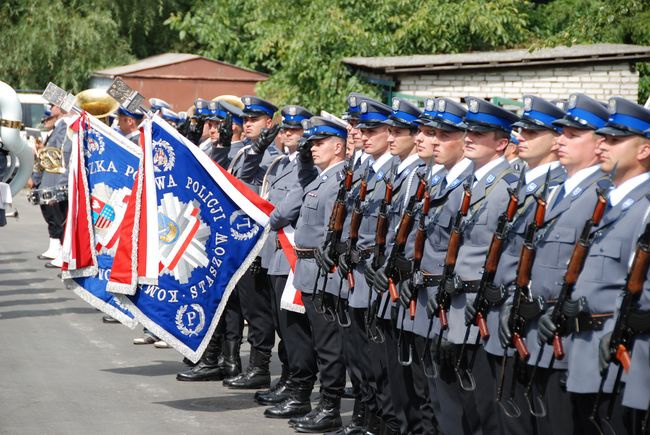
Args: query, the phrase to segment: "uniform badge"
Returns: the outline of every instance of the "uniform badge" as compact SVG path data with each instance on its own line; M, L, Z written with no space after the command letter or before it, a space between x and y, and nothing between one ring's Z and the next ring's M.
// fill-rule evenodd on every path
M622 206L622 210L625 210L634 204L635 201L633 199L629 198L623 202Z
M437 105L437 111L440 112L445 112L446 110L446 101L443 99L439 99Z
M392 108L395 112L396 111L399 109L400 103L399 99L395 98L393 98L392 103Z
M578 98L577 94L571 94L568 101L568 109L572 109L576 107L577 103L577 98Z
M529 193L531 193L536 190L538 186L536 183L532 182L528 184L526 190Z
M435 100L433 99L427 99L425 103L425 110L431 112L429 111L433 111L434 107L434 104Z
M581 187L577 187L572 191L571 196L574 198L578 196L582 193L583 189Z
M473 113L478 113L479 111L479 104L478 100L474 99L471 99L469 102L469 111Z
M533 102L531 97L525 97L524 100L524 111L527 112L531 111L532 110Z
M288 110L288 114L292 116L295 116L297 114L297 110L296 106L289 106Z
M383 178L384 174L382 171L379 171L376 175L375 177L377 181L381 180Z
M368 106L367 102L363 101L360 105L360 109L362 113L367 113L368 111Z
M430 184L432 185L430 186L434 186L436 185L440 182L442 178L441 176L436 174L431 180Z
M608 104L608 110L610 114L615 114L616 112L617 106L616 99L614 98L610 98Z
M496 178L497 177L493 174L489 174L486 179L486 185L490 185Z
M348 100L348 103L350 107L356 107L357 105L357 97L355 96L350 96Z
M308 194L307 192L307 196L313 197L317 197L318 196L317 193L313 192L309 192ZM327 177L326 175L325 177Z
M212 112L216 112L217 108L217 102L215 101L210 101L208 104L208 109Z
M329 175L324 174L326 175L322 175L321 180L322 178L322 182L323 181L327 180L328 176Z
M245 97L244 99L244 103L246 106L250 106L252 103L252 101L250 97Z

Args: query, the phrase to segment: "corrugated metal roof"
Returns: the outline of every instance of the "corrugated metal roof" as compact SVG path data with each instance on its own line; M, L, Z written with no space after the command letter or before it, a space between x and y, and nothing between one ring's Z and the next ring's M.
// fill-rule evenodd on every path
M204 59L208 61L221 64L226 65L243 70L255 73L265 77L267 75L257 71L220 61L193 54L183 53L166 53L142 59L132 64L114 67L96 71L92 75L102 77L103 76L110 77L121 76L159 67L175 64L197 59Z
M650 47L624 44L595 44L589 45L560 46L551 48L544 48L531 51L527 49L516 49L499 51L477 52L454 54L401 56L389 57L347 57L342 60L346 64L366 69L382 71L386 73L445 70L452 69L469 69L539 65L594 62L609 62L617 60L634 60L639 61L650 60Z

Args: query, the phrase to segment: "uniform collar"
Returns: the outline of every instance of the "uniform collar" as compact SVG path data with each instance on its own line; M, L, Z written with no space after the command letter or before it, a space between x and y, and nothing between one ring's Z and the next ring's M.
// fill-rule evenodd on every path
M600 165L595 165L590 167L582 169L577 172L572 176L567 178L564 184L564 190L565 194L572 192L580 183L586 179L600 168Z
M650 172L646 172L636 176L626 181L619 186L615 188L610 192L609 196L609 200L610 204L614 207L618 205L629 193L641 184L646 181L650 179Z
M294 151L294 152L288 155L289 162L292 162L296 159L297 155L297 151Z
M479 181L488 174L491 170L495 168L500 164L505 163L505 157L502 156L498 158L489 162L482 167L476 170L474 174L477 181Z
M420 158L417 154L414 154L407 157L407 158L400 162L400 163L397 168L397 173L398 175L402 173L402 171L409 167L412 164L417 160Z
M389 152L387 152L381 156L376 160L372 163L372 167L375 172L376 173L380 172L379 171L384 165L386 163L393 157Z
M550 168L551 171L554 170L561 165L559 161L553 161L548 163L547 163L526 171L525 176L525 183L527 184L546 174Z
M447 185L451 184L454 181L472 164L471 160L467 159L468 158L464 158L456 163L449 171L446 176Z

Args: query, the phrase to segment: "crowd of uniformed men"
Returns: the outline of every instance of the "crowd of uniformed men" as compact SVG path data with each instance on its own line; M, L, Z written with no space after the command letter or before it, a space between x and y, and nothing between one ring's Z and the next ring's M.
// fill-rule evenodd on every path
M423 111L407 100L393 99L391 107L355 92L347 97L348 110L342 117L316 116L300 105L282 107L280 123L275 122L277 106L256 96L198 106L191 120L173 119L180 131L229 171L274 204L270 236L252 267L242 277L200 362L176 377L183 381L222 380L227 388L260 389L254 396L268 418L285 418L297 432L334 432L344 434L529 434L647 433L650 396L650 292L646 269L632 260L647 253L650 236L646 230L650 205L650 110L617 96L605 104L578 92L561 104L526 94L521 117L480 98L466 97L463 104L445 97L427 100ZM279 228L295 227L294 287L301 291L305 314L280 309L280 300L291 268L276 236ZM282 371L279 381L271 387L269 365L276 335ZM344 395L354 398L352 420L342 428L339 403ZM249 364L243 371L239 353L245 318L248 323ZM641 290L632 298L622 296L633 287L626 279L631 268L641 274ZM612 345L626 344L632 358L622 371ZM319 384L318 402L314 407L310 399L316 380ZM142 115L121 110L120 117L136 119ZM622 325L628 340L619 340ZM353 388L346 391L346 374Z

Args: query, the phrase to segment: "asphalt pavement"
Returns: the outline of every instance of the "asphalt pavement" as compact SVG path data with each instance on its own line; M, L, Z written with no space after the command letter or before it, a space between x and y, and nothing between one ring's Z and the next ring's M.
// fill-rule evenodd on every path
M253 402L253 390L228 390L218 382L177 382L175 374L188 368L182 362L182 357L176 350L133 345L131 340L141 334L141 327L132 330L120 325L101 323L102 314L80 299L60 281L56 270L44 268L44 262L35 257L48 247L47 228L38 207L28 204L23 190L14 200L20 219L8 218L8 225L0 229L0 434L200 434L229 433L252 434L293 434L285 420L266 419L262 414L264 408ZM352 404L350 400L343 400L344 422L348 421ZM272 371L274 381L279 375L279 362L274 352ZM245 341L242 347L242 363L247 366L249 348Z

